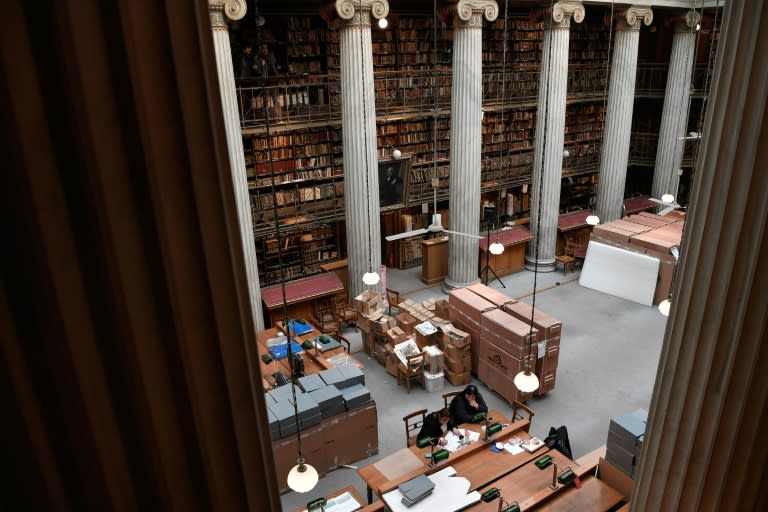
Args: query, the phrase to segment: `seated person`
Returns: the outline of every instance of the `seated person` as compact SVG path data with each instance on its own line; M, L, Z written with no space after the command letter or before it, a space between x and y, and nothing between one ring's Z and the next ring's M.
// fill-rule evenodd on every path
M444 439L444 435L450 430L458 435L458 431L450 418L450 411L446 408L430 413L425 418L422 427L417 436L417 441L428 437L437 440L437 445L444 446L448 442Z
M465 388L463 393L455 396L450 404L450 414L452 422L457 425L465 423L471 422L478 413L488 413L488 408L477 388L475 385L470 385Z

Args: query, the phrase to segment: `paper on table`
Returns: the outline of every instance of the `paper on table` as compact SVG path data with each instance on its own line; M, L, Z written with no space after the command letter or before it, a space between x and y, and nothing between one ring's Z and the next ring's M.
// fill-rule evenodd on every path
M461 447L459 443L459 437L452 432L448 432L445 438L448 444L443 447L450 452L454 452L460 449ZM465 443L467 439L471 442L476 441L480 438L480 433L472 431L463 429L458 429L465 437Z
M323 510L327 512L351 512L357 510L362 506L348 491L334 498L328 500ZM307 512L306 508L303 512Z
M507 451L513 455L516 455L524 452L525 450L518 444L513 445L510 441L504 445L504 447Z

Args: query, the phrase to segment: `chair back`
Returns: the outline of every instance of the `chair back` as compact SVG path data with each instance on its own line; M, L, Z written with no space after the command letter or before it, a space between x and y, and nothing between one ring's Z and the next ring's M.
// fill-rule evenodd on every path
M529 431L530 425L532 419L535 414L533 410L521 402L513 399L512 406L512 423L524 419L529 419L529 424L525 431Z
M402 380L406 385L409 394L410 392L410 385L412 380L418 380L423 386L424 382L425 352L420 352L420 353L407 356L405 365L399 364L398 367L397 374L398 386Z
M387 300L389 307L388 315L392 316L392 308L398 306L402 301L400 297L400 292L386 287Z
M405 424L406 438L406 446L409 447L416 443L416 438L423 425L427 410L428 409L420 409L422 410L415 411L403 417L403 420Z
M453 391L447 392L442 395L442 397L444 401L444 408L448 408L452 400L456 395L460 395L463 391L464 390L460 390L458 391Z

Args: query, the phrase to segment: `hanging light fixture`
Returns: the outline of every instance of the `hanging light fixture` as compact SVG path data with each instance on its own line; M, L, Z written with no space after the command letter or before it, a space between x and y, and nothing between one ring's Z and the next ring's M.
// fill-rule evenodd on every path
M663 316L667 316L668 317L670 313L671 303L671 298L667 298L659 303L658 307L659 311Z
M586 223L592 226L598 225L600 221L598 216L593 213L586 217Z
M369 268L367 272L363 274L362 279L363 283L368 286L374 286L380 282L380 277L378 273L373 270L373 262L371 229L368 229L368 238ZM367 221L370 225L370 205L369 168L369 158L366 150L365 159L365 172ZM361 28L360 33L360 55L361 69L364 65L363 44L363 31ZM363 122L367 125L367 107L365 97L365 91L363 88ZM363 131L364 139L364 146L367 151L367 128L364 127ZM400 151L396 149L392 153L393 158L397 159L401 156ZM363 12L362 0L359 3L360 12ZM397 151L398 157L394 156Z
M508 12L508 0L505 0L504 23L503 46L502 73L501 116L501 124L504 128L506 86L507 42L508 32L507 28ZM503 180L499 176L498 208L497 206L496 240L487 248L491 255L502 255L504 251L504 246L500 241L500 237L502 189ZM508 147L508 157L505 162L508 171L509 159L509 145Z
M380 20L379 18L378 24L379 28L383 29L387 28L388 24L388 22L386 18L381 18Z
M282 255L282 249L283 245L277 208L278 204L276 190L269 118L269 112L267 108L265 118L265 129L269 159L271 191L277 242L277 251L281 285L283 322L287 341L287 353L289 365L291 372L291 384L294 408L294 416L297 438L298 457L296 466L291 469L287 478L287 484L292 490L302 493L310 491L317 483L319 479L318 473L313 466L307 464L303 456L301 444L301 433L299 421L298 405L296 397L296 380L299 375L296 370L296 363L293 352L293 341L291 333L291 324L288 317L287 302L285 285L286 279Z
M661 198L661 201L665 203L673 203L675 199L674 195L667 193L665 194L663 194Z

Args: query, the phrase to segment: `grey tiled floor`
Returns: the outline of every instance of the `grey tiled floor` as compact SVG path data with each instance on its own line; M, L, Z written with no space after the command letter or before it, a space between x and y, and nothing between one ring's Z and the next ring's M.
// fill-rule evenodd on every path
M559 271L554 273L537 273L536 307L562 321L563 329L555 389L546 395L533 398L526 403L536 412L530 433L544 438L551 426L567 426L574 458L605 444L610 418L618 414L649 406L666 320L656 309L581 287L578 283L578 271L565 275ZM421 408L435 409L442 405L441 393L454 388L446 381L444 390L430 393L420 388L407 392L378 364L360 352L356 355L365 365L366 384L377 403L379 430L379 454L355 464L362 467L404 447L403 415ZM316 497L322 496L348 485L355 485L364 497L366 487L353 469L342 468L329 472L312 492L305 494L289 493L282 496L283 510L294 510ZM387 269L387 285L415 301L447 297L440 286L427 287L419 280L420 266L404 270ZM523 271L501 279L506 288L498 281L491 282L490 287L531 304L534 278L533 272ZM490 408L509 411L508 402L474 379ZM359 347L360 335L349 329L345 334Z

